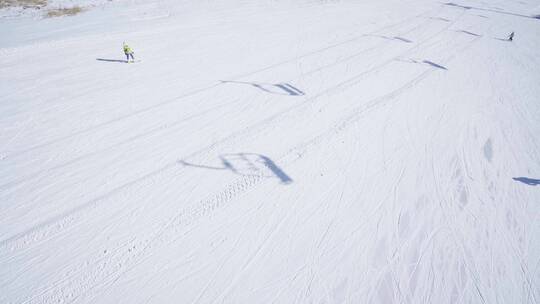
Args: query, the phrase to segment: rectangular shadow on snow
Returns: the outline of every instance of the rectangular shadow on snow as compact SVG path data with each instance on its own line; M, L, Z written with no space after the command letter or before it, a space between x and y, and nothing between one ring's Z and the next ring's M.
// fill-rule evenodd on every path
M297 88L287 83L283 83L285 84L276 84L275 86L282 89L290 95L293 96L297 96L304 95L306 94Z
M235 84L248 85L256 88L262 91L272 94L280 95L295 96L301 96L306 94L299 89L288 83L281 83L275 84L267 83L249 82L239 81L225 80L221 80L222 83L231 83Z
M293 180L280 168L270 159L266 156L260 155L260 158L264 161L264 165L273 172L275 176L279 178L283 184L289 184L293 182Z
M254 153L237 153L235 154L225 154L218 156L221 162L221 166L212 166L190 163L184 160L179 160L178 163L186 167L190 167L202 169L230 171L238 175L248 176L255 174L265 177L270 177L274 176L280 180L281 184L289 184L293 182L293 179L289 176L274 162L266 156ZM269 171L272 175L268 175L264 173Z

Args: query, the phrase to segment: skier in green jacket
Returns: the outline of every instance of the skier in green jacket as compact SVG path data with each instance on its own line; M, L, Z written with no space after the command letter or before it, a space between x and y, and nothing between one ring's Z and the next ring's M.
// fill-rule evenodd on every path
M133 50L125 43L127 42L123 42L123 49L124 53L126 56L126 62L129 63L130 61L130 56L133 63L134 61Z

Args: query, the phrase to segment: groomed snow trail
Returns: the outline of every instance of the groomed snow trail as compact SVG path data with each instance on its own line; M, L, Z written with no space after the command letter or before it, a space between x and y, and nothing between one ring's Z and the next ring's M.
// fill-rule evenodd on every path
M444 3L426 0L344 1L170 1L117 2L73 17L54 19L0 19L0 88L0 303L540 303L540 113L540 18L540 6L534 1L461 1ZM140 62L126 65L121 50L122 41L128 41ZM511 31L517 33L513 42L503 41Z

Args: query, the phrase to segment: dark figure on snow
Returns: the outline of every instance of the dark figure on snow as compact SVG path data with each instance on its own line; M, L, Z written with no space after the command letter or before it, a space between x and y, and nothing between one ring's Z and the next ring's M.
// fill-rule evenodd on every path
M130 58L131 56L131 61L134 62L133 50L124 42L123 45L123 50L126 56L126 62L128 63L130 62Z
M511 33L508 38L508 41L513 41L514 35L516 33L512 32Z

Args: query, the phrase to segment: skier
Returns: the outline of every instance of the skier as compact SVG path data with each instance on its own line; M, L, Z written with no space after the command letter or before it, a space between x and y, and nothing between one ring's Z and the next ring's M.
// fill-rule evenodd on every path
M512 32L511 33L508 38L508 41L513 41L514 35L516 33Z
M126 56L126 62L129 63L130 61L130 56L133 63L134 61L133 50L125 43L127 42L123 42L123 49L124 53Z

